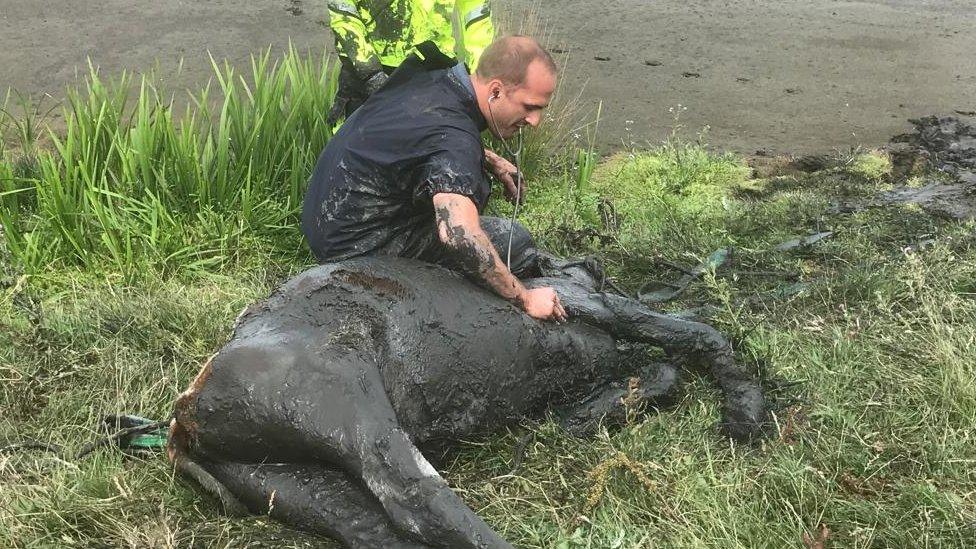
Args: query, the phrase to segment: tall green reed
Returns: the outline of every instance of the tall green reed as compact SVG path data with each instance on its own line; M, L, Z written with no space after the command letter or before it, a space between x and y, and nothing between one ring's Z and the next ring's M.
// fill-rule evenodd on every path
M258 246L293 253L301 248L297 222L306 181L318 155L332 134L326 119L334 94L336 73L325 56L309 56L290 47L279 60L269 50L253 58L246 77L229 64L212 61L213 79L206 87L179 105L144 74L136 82L129 74L110 85L91 67L84 90L70 90L64 109L64 133L51 133L51 149L37 152L37 176L29 178L13 175L9 160L0 163L0 216L11 254L28 274L62 264L132 274L148 268L170 272L219 267L238 258L242 248Z

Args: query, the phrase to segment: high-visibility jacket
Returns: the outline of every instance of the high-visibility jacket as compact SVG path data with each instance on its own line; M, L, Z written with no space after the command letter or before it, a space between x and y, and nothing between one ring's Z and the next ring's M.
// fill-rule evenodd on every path
M350 59L361 77L371 75L385 67L397 67L414 51L414 46L431 40L442 53L466 63L473 72L482 52L493 41L494 33L488 0L328 0L330 27L334 34L339 55Z

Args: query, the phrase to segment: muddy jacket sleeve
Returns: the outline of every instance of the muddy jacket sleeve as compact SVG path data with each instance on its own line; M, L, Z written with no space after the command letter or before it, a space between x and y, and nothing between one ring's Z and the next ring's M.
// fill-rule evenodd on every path
M471 198L480 212L487 201L490 186L484 174L484 164L483 149L480 149L480 142L466 134L460 134L451 138L452 146L445 147L431 154L419 168L419 173L416 179L419 183L414 192L414 201L429 200L437 193L450 193L463 195ZM468 142L466 147L453 146L462 140Z
M351 61L360 79L365 83L371 77L382 70L381 62L375 50L368 37L367 25L363 10L353 0L328 0L328 5L330 20L330 28L334 36L338 54L347 58Z

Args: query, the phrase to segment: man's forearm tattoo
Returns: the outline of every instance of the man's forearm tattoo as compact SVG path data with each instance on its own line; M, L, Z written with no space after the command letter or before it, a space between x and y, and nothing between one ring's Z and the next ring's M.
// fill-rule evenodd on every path
M518 294L513 284L506 282L506 274L498 269L490 248L485 246L491 246L490 242L479 242L475 235L470 234L459 225L453 222L452 215L449 209L445 207L438 207L436 211L436 220L438 227L447 237L445 243L455 254L459 266L465 273L485 283L496 290L508 299L515 299Z
M494 262L489 251L484 249L479 243L460 226L454 223L449 209L445 207L436 209L436 214L438 227L447 235L446 244L453 250L460 265L466 273L487 280L486 274L494 268Z

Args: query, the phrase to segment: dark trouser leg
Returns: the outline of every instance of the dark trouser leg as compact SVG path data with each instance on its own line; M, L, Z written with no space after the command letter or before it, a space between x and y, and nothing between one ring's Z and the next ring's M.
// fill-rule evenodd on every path
M220 462L204 464L207 470L242 501L254 513L264 515L268 514L273 518L306 530L338 539L344 546L356 549L390 548L395 549L421 549L431 546L405 538L392 523L377 499L363 486L349 478L347 474L334 468L313 464L251 464Z
M538 252L534 240L526 228L520 223L509 219L489 216L482 216L480 219L482 228L488 236L502 260L507 263L510 257L510 271L519 278L527 278L534 277L539 275L537 264L538 258Z
M539 253L531 236L526 228L516 221L512 230L512 221L508 219L488 216L481 216L480 221L481 226L503 262L511 261L510 271L517 277L523 279L539 276ZM464 272L451 250L440 241L432 218L429 225L425 224L400 234L386 246L375 250L375 255L411 257L442 266L458 272Z
M334 101L327 120L330 126L334 126L340 119L349 117L367 98L365 85L357 74L351 61L344 56L340 56L340 72L338 80L338 87Z
M367 86L356 71L352 62L346 56L339 56L340 64L340 70L337 93L334 99L333 106L329 114L327 121L330 126L334 126L340 118L348 119L369 97ZM395 67L383 66L383 71L388 75L394 71Z

